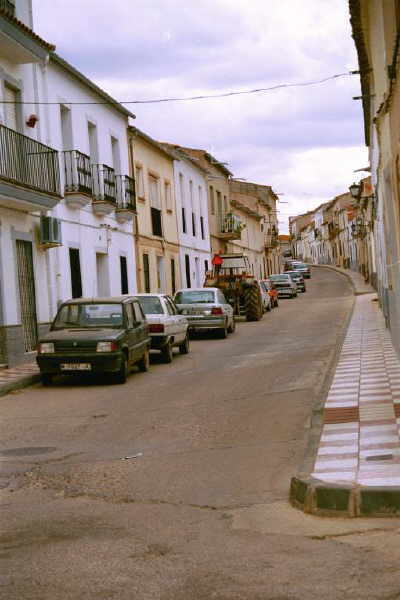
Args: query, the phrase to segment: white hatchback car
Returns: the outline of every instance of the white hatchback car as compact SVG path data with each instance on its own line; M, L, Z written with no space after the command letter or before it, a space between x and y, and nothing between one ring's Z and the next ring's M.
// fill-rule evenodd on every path
M149 330L151 341L151 349L160 350L165 362L170 363L173 357L173 347L177 346L181 354L188 354L189 348L188 321L184 315L179 314L178 310L173 300L167 294L157 294L148 293L144 294L136 294L149 326Z

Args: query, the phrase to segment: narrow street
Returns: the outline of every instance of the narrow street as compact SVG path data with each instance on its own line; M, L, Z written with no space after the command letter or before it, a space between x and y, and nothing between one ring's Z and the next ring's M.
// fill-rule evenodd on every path
M399 558L396 520L323 519L307 516L288 505L289 480L303 460L312 406L329 382L329 374L352 307L353 295L345 278L331 271L317 269L308 283L308 292L292 300L281 300L279 308L265 315L261 323L239 323L235 334L226 340L210 339L212 335L193 340L190 355L175 357L173 365L163 365L155 356L150 373L133 373L125 386L64 381L46 389L39 385L1 398L1 488L3 517L1 598L12 600L104 599L129 600L278 599L399 598L400 579L394 566Z

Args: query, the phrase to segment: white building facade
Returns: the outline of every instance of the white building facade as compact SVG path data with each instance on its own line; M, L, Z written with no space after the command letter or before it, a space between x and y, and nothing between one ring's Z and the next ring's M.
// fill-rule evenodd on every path
M211 260L210 233L208 216L207 173L188 156L182 151L171 145L165 145L177 155L174 164L174 177L180 260L181 278L183 287L200 287L204 285L206 271L212 269Z
M127 176L129 172L127 129L129 113L83 76L54 54L52 46L32 32L32 0L14 0L0 5L0 205L0 363L10 365L33 360L38 336L47 329L61 301L71 297L130 293L136 290L133 220L135 208L134 181ZM67 101L103 102L97 105L74 105Z

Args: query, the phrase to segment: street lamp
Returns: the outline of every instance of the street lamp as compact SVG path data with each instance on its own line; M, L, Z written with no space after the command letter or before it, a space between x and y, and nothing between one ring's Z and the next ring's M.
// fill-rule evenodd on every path
M361 184L359 184L353 183L349 188L350 193L351 195L354 199L358 199L360 195L361 191Z

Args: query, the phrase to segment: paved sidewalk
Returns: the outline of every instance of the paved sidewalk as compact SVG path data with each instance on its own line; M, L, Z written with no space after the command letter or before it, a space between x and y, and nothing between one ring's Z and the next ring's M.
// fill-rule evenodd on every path
M400 439L399 435L400 415L400 364L392 345L389 333L385 326L383 317L372 294L357 297L354 311L325 406L323 429L313 473L314 477L330 483L351 483L363 486L400 486Z
M4 395L13 390L21 388L30 385L39 381L40 377L39 370L36 363L28 363L11 368L0 368L0 396Z

